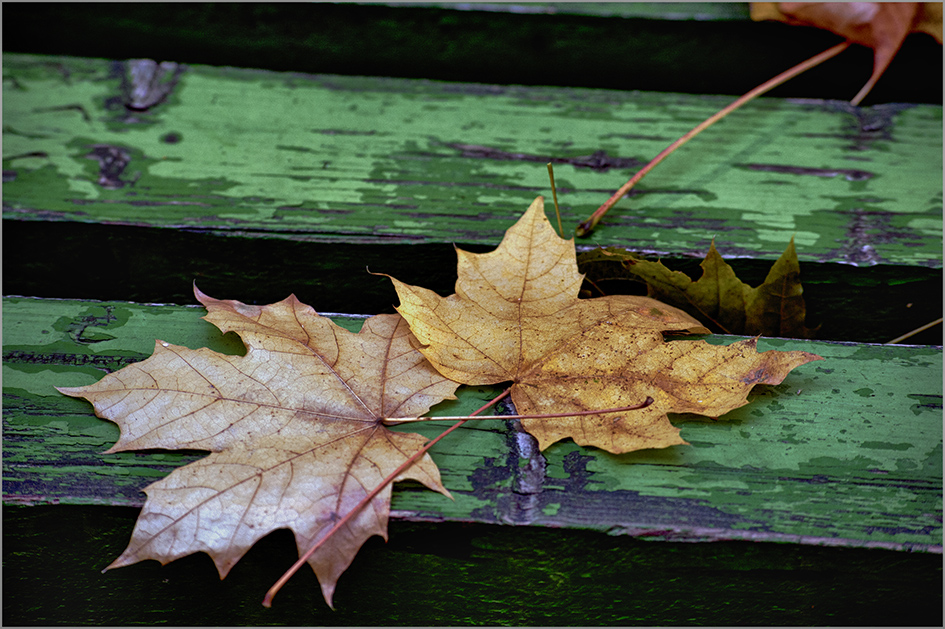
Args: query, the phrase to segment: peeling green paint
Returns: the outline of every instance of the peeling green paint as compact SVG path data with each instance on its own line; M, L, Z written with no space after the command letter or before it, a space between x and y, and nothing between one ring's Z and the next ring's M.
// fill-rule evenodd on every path
M564 223L576 226L639 167L698 122L730 102L730 97L534 87L494 87L484 94L480 86L425 81L293 74L191 65L184 73L168 101L137 117L105 105L120 89L107 61L6 54L3 72L23 88L4 93L4 218L105 222L238 232L280 238L347 241L494 243L536 195L549 193L545 162L555 159ZM885 134L861 138L855 113L833 105L760 99L735 114L666 161L627 199L621 200L585 245L631 244L639 249L686 255L704 252L712 238L727 254L775 259L794 234L801 259L869 264L880 262L941 267L941 106L902 107L889 114ZM113 190L99 185L100 163L89 155L95 145L125 150L129 160ZM846 176L852 157L868 161L863 178ZM620 139L621 130L642 128L647 132ZM67 82L60 67L74 73Z

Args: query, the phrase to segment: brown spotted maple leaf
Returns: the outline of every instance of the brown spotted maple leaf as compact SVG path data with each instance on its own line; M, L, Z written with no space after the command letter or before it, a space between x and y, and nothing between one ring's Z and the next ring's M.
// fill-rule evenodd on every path
M685 444L666 413L694 413L716 417L747 403L747 395L755 384L779 384L791 369L821 357L803 351L757 353L755 338L725 346L711 345L702 340L664 341L664 332L709 332L686 313L646 297L616 295L592 299L577 299L583 276L578 273L573 240L559 239L544 214L543 198L538 197L492 253L476 254L458 250L458 278L454 295L444 298L424 288L410 286L392 278L401 301L400 312L421 344L420 350L445 376L466 384L489 384L512 381L512 401L522 415L580 412L627 407L652 398L654 402L642 409L616 413L579 415L558 419L523 419L524 428L538 439L541 450L568 436L581 445L592 445L615 453Z
M222 578L255 542L277 528L291 528L301 554L428 441L417 434L390 431L380 423L386 418L420 416L437 402L452 398L458 384L443 377L412 347L409 328L399 315L380 315L366 320L359 334L344 330L292 296L281 302L263 307L210 298L195 288L195 294L209 312L205 318L224 332L235 331L247 346L246 356L222 355L207 349L193 350L158 341L153 356L108 375L94 385L58 390L91 401L97 414L120 425L121 439L108 452L158 448L209 450L211 455L178 469L145 489L147 500L137 522L128 548L108 568L116 568L152 558L164 563L202 550L211 556ZM391 489L389 482L364 509L309 558L329 606L337 580L365 540L374 534L386 538ZM433 460L426 453L393 480L414 479L448 496Z

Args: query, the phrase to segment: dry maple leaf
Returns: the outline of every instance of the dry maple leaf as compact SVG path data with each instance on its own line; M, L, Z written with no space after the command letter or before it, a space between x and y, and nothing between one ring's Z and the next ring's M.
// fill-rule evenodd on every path
M857 105L875 84L898 52L907 35L912 32L924 32L933 36L938 42L942 42L942 3L890 2L758 2L751 4L751 16L754 21L775 20L795 25L813 26L834 32L852 42L874 49L874 70L869 80L851 102Z
M445 376L466 384L491 384L512 380L512 399L519 412L526 415L591 411L630 406L651 397L655 402L640 410L554 419L523 419L524 428L538 439L541 450L568 436L579 444L599 447L615 453L685 444L666 413L695 413L716 417L747 403L747 394L755 384L779 384L792 368L821 357L804 352L756 352L754 338L719 347L701 340L664 342L663 332L709 332L686 313L646 297L616 295L592 299L577 299L583 276L577 272L574 242L557 237L544 213L543 198L538 197L492 253L476 254L458 250L458 277L455 294L444 298L424 288L410 286L392 278L401 301L398 309L421 344L420 350Z
M262 307L210 298L195 288L195 295L209 310L205 318L224 332L235 331L248 347L245 357L222 355L207 349L193 350L158 341L153 356L108 375L94 385L58 390L93 402L97 414L120 425L121 439L108 452L155 448L210 450L210 456L178 469L145 489L147 499L127 549L107 570L152 558L164 563L198 551L210 554L222 578L256 541L279 527L293 530L301 554L428 440L420 435L390 431L381 424L383 418L424 415L434 403L451 398L458 385L444 378L412 347L409 329L399 315L381 315L367 319L358 335L343 329L291 296L282 302ZM386 539L391 490L389 483L362 511L309 559L329 606L337 580L366 539L377 534ZM448 496L433 460L426 453L394 480L414 479Z
M739 279L732 268L720 255L712 242L705 258L700 264L703 271L700 279L693 281L685 273L670 270L660 262L647 260L624 249L616 248L598 249L578 256L579 266L588 270L619 265L622 279L634 279L647 283L648 296L682 309L703 321L710 321L725 333L736 334L780 336L811 339L816 330L805 327L806 309L800 277L799 263L792 239L780 258L773 264L764 282L755 289Z

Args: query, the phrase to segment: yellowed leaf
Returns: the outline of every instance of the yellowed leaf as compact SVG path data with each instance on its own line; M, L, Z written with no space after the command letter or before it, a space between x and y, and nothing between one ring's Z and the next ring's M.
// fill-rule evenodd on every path
M512 381L512 398L519 412L526 415L592 411L636 405L651 397L655 401L646 408L618 413L578 415L562 419L523 419L524 428L537 438L542 449L564 438L617 453L684 443L666 413L697 413L716 417L747 402L747 395L755 384L778 384L792 368L820 357L804 352L756 352L754 339L723 347L699 341L664 341L663 333L708 333L707 329L685 312L646 297L616 296L578 300L582 277L578 272L573 241L558 238L544 213L543 199L538 197L492 253L476 254L458 250L458 277L455 294L444 298L424 288L407 285L392 278L402 305L398 308L421 344L420 351L447 377L469 385Z
M458 385L441 376L411 345L412 336L400 315L381 315L367 320L358 335L343 329L291 296L278 304L255 306L210 298L194 289L208 311L206 319L225 332L235 331L248 347L245 357L222 355L207 349L193 350L158 341L153 356L108 375L91 386L59 389L62 393L91 400L99 416L119 424L122 437L108 452L155 448L209 450L211 454L146 487L147 499L126 551L107 568L117 568L150 558L164 563L200 551L210 554L222 578L256 541L279 527L293 530L300 553L306 550L428 440L420 435L390 431L380 423L385 418L423 415L436 402L451 398ZM329 606L336 582L367 537L378 534L386 539L391 489L390 483L365 508L309 559ZM433 460L426 453L394 480L414 479L448 496Z
M806 328L806 310L797 255L792 239L781 256L772 266L764 282L753 288L739 279L730 265L720 256L713 243L701 264L702 276L694 282L685 273L671 270L658 261L647 260L629 251L617 248L599 249L582 254L578 257L581 268L604 279L635 279L646 283L649 296L682 309L702 321L711 323L724 333L802 338L812 338L817 329Z

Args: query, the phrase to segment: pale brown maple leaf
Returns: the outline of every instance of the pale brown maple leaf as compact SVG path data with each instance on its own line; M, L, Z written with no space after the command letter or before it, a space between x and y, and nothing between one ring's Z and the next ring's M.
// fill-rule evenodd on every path
M245 357L222 355L207 349L193 350L158 341L153 356L108 375L94 385L58 390L93 402L97 414L120 425L121 439L108 452L156 448L210 450L210 456L178 469L145 489L147 498L126 551L107 568L116 568L152 558L164 563L202 550L211 556L222 578L256 541L279 527L292 529L301 555L428 440L420 435L392 431L381 425L384 418L419 416L440 400L451 399L458 384L443 377L412 347L410 330L399 315L381 315L367 319L358 335L345 330L291 296L282 302L262 307L210 298L195 288L195 294L209 312L205 318L224 332L235 331L248 347ZM367 538L378 534L386 539L391 489L389 483L369 504L309 559L329 606L337 580ZM426 453L393 480L414 479L448 496L433 460Z
M524 428L538 439L541 450L568 436L581 445L592 445L615 453L685 444L666 413L695 413L716 417L747 403L747 395L755 384L779 384L791 369L821 357L805 352L756 352L754 338L725 346L711 345L702 340L665 342L663 332L709 332L686 313L646 297L616 295L593 299L577 299L583 276L577 272L574 242L557 237L544 213L543 198L538 197L492 253L476 254L458 250L458 277L455 294L444 298L424 288L410 286L392 278L401 301L399 310L420 342L420 350L445 376L466 384L488 384L512 381L512 401L522 415L592 411L640 404L649 396L655 401L641 410L553 419L523 419Z

